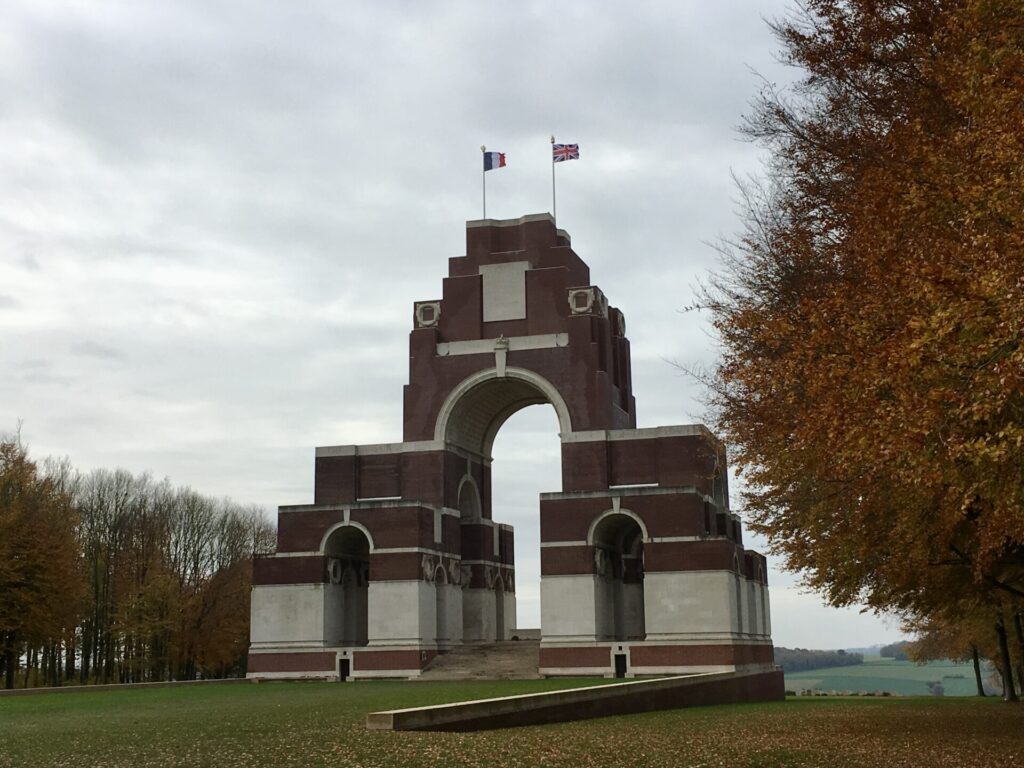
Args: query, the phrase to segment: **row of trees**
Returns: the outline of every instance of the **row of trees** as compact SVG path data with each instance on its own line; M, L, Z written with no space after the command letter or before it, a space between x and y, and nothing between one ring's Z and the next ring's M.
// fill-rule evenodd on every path
M66 461L32 462L19 438L0 438L0 675L6 687L99 682L133 682L227 676L244 673L248 641L251 557L273 548L274 530L259 510L201 496L194 491L119 470L77 474Z
M1000 670L1006 699L1016 699L1015 683L1024 686L1024 246L1024 7L1018 0L805 0L796 14L773 24L787 62L802 71L794 88L766 87L744 130L772 157L765 179L743 185L747 226L736 240L723 246L724 267L704 292L725 352L711 380L720 428L736 448L735 458L749 482L744 505L755 529L834 606L864 603L879 611L896 612L920 638L915 654L991 659Z
M879 656L883 658L891 658L897 661L905 661L910 658L909 651L912 644L907 641L898 641L898 642L883 646L879 652Z
M792 649L775 646L774 651L774 660L785 672L794 672L818 669L863 664L863 655L859 653L853 653L842 650L811 650L798 648Z

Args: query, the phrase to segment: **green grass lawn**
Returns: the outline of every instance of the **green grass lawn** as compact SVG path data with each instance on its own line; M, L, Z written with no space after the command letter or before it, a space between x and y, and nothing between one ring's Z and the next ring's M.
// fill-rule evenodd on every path
M949 661L938 661L920 665L907 661L898 661L876 657L867 657L862 665L838 667L785 674L786 686L788 690L859 691L888 691L901 695L929 695L928 681L940 681L945 689L944 696L972 696L977 693L972 664L959 664Z
M0 767L44 766L218 766L344 766L352 768L371 766L690 766L872 766L996 766L1024 762L1024 707L973 699L798 699L781 703L690 709L544 726L466 734L369 732L362 725L368 711L566 687L566 680L455 683L289 683L99 692L0 698Z

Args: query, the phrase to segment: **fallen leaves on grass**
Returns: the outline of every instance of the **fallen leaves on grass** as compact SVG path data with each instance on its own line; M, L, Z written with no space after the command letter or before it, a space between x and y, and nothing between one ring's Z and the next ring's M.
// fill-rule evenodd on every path
M517 766L604 768L615 766L687 766L691 768L819 766L824 768L984 766L1021 764L1024 759L1024 707L964 699L802 700L783 703L681 710L545 726L470 733L397 733L366 730L363 724L367 711L531 691L530 683L450 683L361 683L349 685L307 683L143 692L130 691L0 700L0 768L43 766L133 766L216 766L220 768L271 766L344 766L348 768L386 768L406 766L484 767Z

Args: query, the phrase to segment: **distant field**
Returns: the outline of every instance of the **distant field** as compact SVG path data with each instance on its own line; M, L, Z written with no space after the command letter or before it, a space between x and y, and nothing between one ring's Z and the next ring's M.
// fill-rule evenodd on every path
M1024 759L1024 707L1007 705L992 699L856 699L806 698L771 704L700 708L469 734L369 732L362 725L368 711L564 687L565 681L517 681L494 683L277 683L215 687L116 691L0 698L0 768L37 768L43 766L105 767L192 766L263 768L301 766L377 767L542 766L556 768L639 766L766 768L776 766L838 768L953 766L968 768L1019 765Z
M863 664L785 674L787 690L808 690L869 692L886 691L901 695L929 695L928 681L940 681L944 688L944 696L974 696L976 691L972 664L956 664L950 661L930 662L924 665L918 665L912 662L874 657L866 657Z

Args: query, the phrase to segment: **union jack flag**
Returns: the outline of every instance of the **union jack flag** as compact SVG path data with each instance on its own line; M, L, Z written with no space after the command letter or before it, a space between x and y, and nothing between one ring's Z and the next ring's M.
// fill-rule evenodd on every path
M574 159L579 159L580 156L578 144L553 144L553 162L561 162Z

